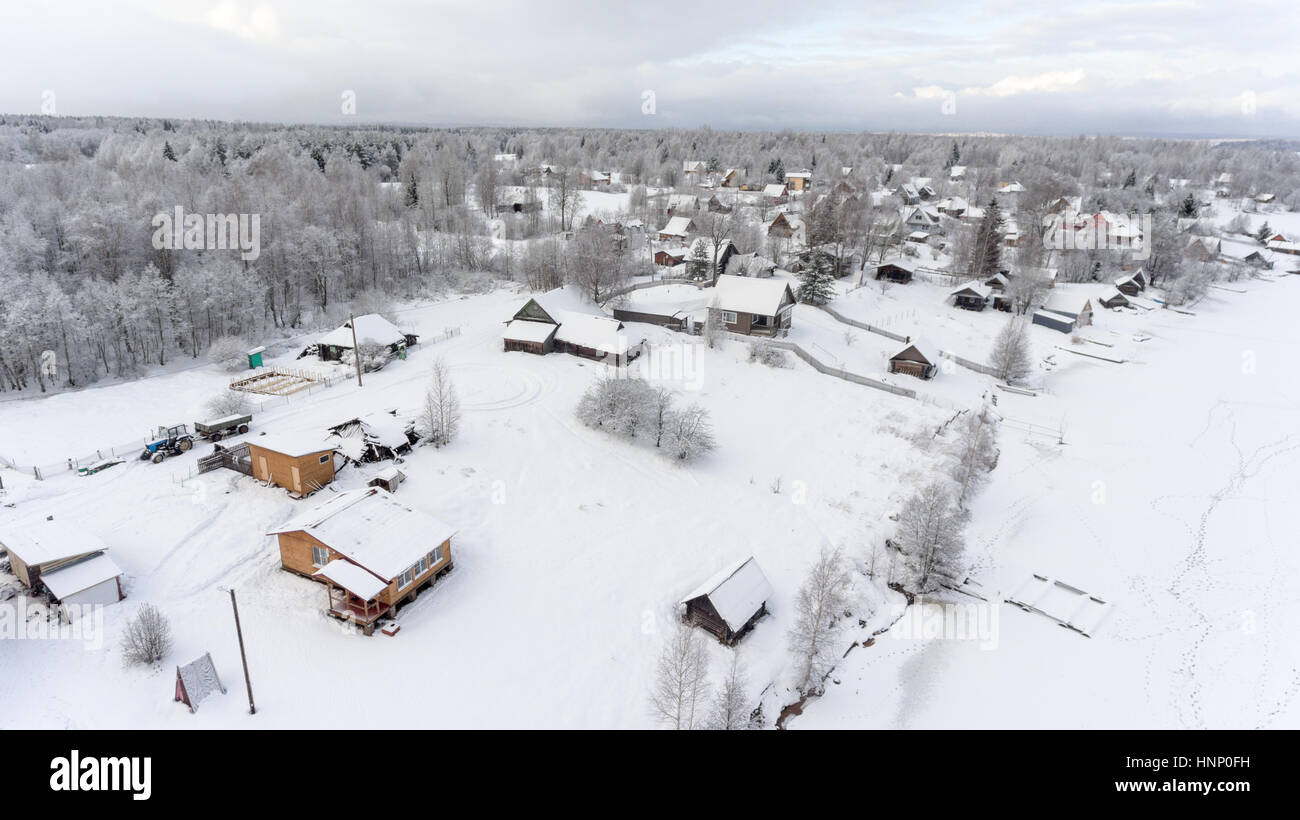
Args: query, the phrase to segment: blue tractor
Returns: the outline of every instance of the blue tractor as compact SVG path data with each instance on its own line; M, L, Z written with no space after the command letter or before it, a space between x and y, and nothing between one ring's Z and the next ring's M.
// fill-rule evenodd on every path
M185 452L191 449L193 445L193 437L184 423L174 426L157 428L151 436L152 441L147 444L140 456L140 460L149 460L155 463L161 463L165 458Z

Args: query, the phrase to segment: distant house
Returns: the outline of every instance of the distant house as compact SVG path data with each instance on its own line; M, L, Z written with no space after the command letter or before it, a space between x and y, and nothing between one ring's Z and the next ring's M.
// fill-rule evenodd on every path
M751 557L726 567L711 577L679 602L684 608L684 620L713 634L725 644L732 645L745 635L766 612L765 602L775 591L752 556Z
M1127 307L1130 303L1129 299L1122 292L1117 289L1112 289L1098 299L1098 303L1102 306L1109 309L1112 308Z
M676 193L668 195L665 208L667 216L690 216L700 211L700 199L694 195Z
M297 433L266 434L247 441L254 478L283 488L293 496L300 498L315 492L334 480L336 472L334 457L338 444L326 440L324 435L305 431Z
M1070 318L1077 329L1091 324L1093 311L1091 301L1086 298L1064 294L1060 294L1049 299L1043 310L1047 312Z
M660 241L675 241L684 243L688 235L696 229L693 220L687 216L672 216L659 232L658 237Z
M1008 292L1010 287L1010 281L1006 273L996 273L982 283L990 290L993 307L998 310L1008 312L1012 309L1012 300Z
M372 343L387 347L390 353L400 354L418 341L418 335L406 333L378 314L367 314L356 317L318 339L316 343L319 357L324 361L337 361L354 349L354 344Z
M773 183L765 186L762 191L762 196L766 204L771 205L778 205L787 203L789 198L787 186L779 183Z
M1220 257L1222 245L1220 238L1207 236L1193 236L1188 243L1184 253L1187 258L1204 262L1212 261Z
M728 263L727 272L735 275L762 278L770 277L775 273L776 263L770 259L761 256L756 253L748 254L736 254Z
M800 171L785 173L786 185L791 191L800 192L806 191L811 189L811 180L812 172L806 169Z
M969 203L963 198L959 196L944 198L936 204L936 210L940 213L955 218L959 218L964 216L969 207Z
M393 613L452 568L451 539L455 533L451 526L398 502L384 489L370 487L332 494L329 499L267 532L276 536L284 569L326 584L328 591L328 615L359 624L367 634L371 634L378 620Z
M789 285L783 280L751 278L724 274L718 277L711 308L720 311L727 330L741 334L771 336L783 335L790 328L795 299Z
M904 217L904 224L909 231L923 231L927 234L941 231L941 223L939 211L934 208L923 206L917 206L908 210Z
M991 287L976 280L972 280L951 291L949 295L952 297L955 306L963 309L981 311L987 306L991 295Z
M1285 240L1272 240L1267 243L1267 248L1273 252L1291 255L1300 255L1300 243L1284 241Z
M746 175L746 169L728 168L719 176L718 183L719 187L732 188L736 188L740 187Z
M915 185L909 182L901 185L897 188L896 193L902 200L905 205L917 205L920 201L920 194Z
M1072 333L1076 326L1074 320L1067 316L1060 314L1042 310L1033 312L1032 319L1032 324L1044 326L1063 333Z
M68 525L60 521L40 520L25 526L7 526L0 538L0 546L7 552L11 570L20 582L35 594L44 593L54 602L60 605L60 615L67 621L73 620L78 612L71 607L116 603L125 597L120 580L122 572L106 553L108 548L100 539L81 528Z
M1135 275L1128 275L1115 280L1114 284L1117 290L1122 294L1126 296L1133 297L1138 296L1144 289L1142 281Z
M707 164L702 161L683 161L683 173L688 176L695 175L703 175L707 170Z
M881 264L876 267L875 280L885 279L891 282L905 284L911 282L915 273L916 265L909 261L898 259L890 262Z
M964 180L966 176L967 166L955 165L950 168L950 181L956 182Z
M685 261L687 252L686 248L677 248L673 249L661 249L655 252L654 257L654 264L659 266L668 267L674 267L681 264Z
M889 372L904 374L927 380L932 378L938 373L938 360L923 348L919 342L910 342L901 350L889 359Z
M496 207L497 213L532 213L541 211L541 204L540 200L529 198L522 196L505 197L497 203Z
M1254 198L1257 204L1269 204L1275 201L1276 197L1273 193L1259 193Z
M1022 193L1025 191L1025 187L1017 181L1013 181L1009 182L1002 182L998 184L998 189L999 193L1007 194Z
M593 306L583 303L572 290L560 288L529 298L507 323L503 336L505 350L526 352L541 355L556 351L604 362L617 367L625 365L639 356L643 348L641 342L631 343L623 332L624 326L620 320L602 314Z
M711 196L706 205L707 210L711 213L719 213L724 214L731 213L732 209L730 206L723 204L716 194Z
M792 238L794 235L795 227L790 218L785 213L781 213L769 224L767 233L770 238L772 236L784 238Z

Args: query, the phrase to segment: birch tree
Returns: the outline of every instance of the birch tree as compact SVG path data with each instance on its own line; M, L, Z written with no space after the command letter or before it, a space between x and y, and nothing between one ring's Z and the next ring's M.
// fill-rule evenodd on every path
M841 627L850 581L842 554L838 549L823 548L810 570L796 597L795 622L789 634L789 648L795 660L796 675L799 682L796 687L802 695L820 694L823 689L823 681L834 666L837 656L836 639Z
M688 730L702 727L708 695L708 656L704 639L692 626L679 621L664 647L658 663L651 695L651 711L659 722L675 730Z

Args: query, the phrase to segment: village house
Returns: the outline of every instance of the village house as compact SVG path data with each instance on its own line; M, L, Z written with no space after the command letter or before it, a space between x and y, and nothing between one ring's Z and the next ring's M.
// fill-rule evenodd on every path
M889 372L908 375L925 380L933 378L939 372L938 359L929 352L920 342L911 341L901 350L889 359Z
M683 174L689 176L696 176L703 175L707 170L707 163L698 160L694 161L683 161Z
M1267 242L1267 248L1272 252L1292 255L1300 255L1300 243L1286 241L1281 239L1274 239Z
M687 252L686 248L675 248L673 249L662 249L655 251L653 259L655 265L663 267L674 267L681 264L685 261Z
M776 336L785 334L790 328L795 299L789 285L783 280L752 278L725 274L718 277L711 308L720 311L721 317L728 331L748 335Z
M747 174L746 169L734 168L728 168L719 176L718 183L718 187L731 188L739 188L743 182Z
M939 211L934 208L923 206L918 206L909 209L904 217L903 223L909 231L923 231L928 234L941 232L941 224Z
M605 315L592 305L584 303L572 289L559 288L530 298L507 321L503 337L505 350L525 352L542 355L555 351L603 362L616 367L626 365L640 355L643 349L642 339L633 345L624 332L624 325L619 319Z
M59 607L61 617L67 621L75 620L77 610L73 607L113 604L125 598L121 582L122 572L107 554L108 547L97 537L76 526L49 519L36 521L24 526L8 525L0 536L0 548L7 552L11 573L34 594L44 594Z
M1131 301L1121 292L1117 289L1111 289L1098 298L1098 302L1101 306L1109 309L1129 306Z
M1188 243L1184 253L1187 258L1197 261L1206 262L1216 260L1220 255L1222 246L1220 238L1205 236L1193 236Z
M254 479L284 488L295 498L305 497L329 484L336 475L335 455L337 444L326 440L323 433L304 431L295 433L281 433L265 434L246 441Z
M764 603L775 591L752 556L725 568L711 577L679 602L684 608L683 618L686 622L704 629L714 635L724 644L733 645L744 636L767 611Z
M785 213L780 213L775 218L768 226L767 233L768 237L794 238L796 233L796 220Z
M969 310L981 311L987 306L992 292L989 286L976 280L972 280L949 292L954 304L958 308Z
M953 182L963 181L966 177L967 167L962 165L953 165L950 169L949 179Z
M707 202L706 207L708 212L726 214L731 213L733 207L723 204L715 193Z
M728 264L727 272L735 275L762 278L772 277L777 267L775 262L756 253L747 254L736 254Z
M1059 294L1049 299L1043 308L1044 311L1071 319L1075 328L1081 328L1092 324L1093 309L1089 299L1077 295Z
M792 192L803 192L811 189L812 174L810 170L804 169L804 170L793 172L787 172L785 175L786 185Z
M316 345L319 357L324 361L338 361L353 351L355 344L373 344L385 347L393 354L404 357L407 348L417 343L418 335L403 332L379 314L365 314L354 318L317 340Z
M389 492L376 486L336 493L318 505L267 532L277 538L283 569L323 583L327 587L328 615L356 623L369 635L380 619L391 615L452 568L451 539L455 533L451 526L396 501Z
M787 186L779 183L773 183L765 186L762 191L762 195L764 202L768 205L779 205L787 203L789 199Z
M875 271L875 279L879 280L883 279L895 283L905 284L912 282L916 269L915 263L908 260L896 259L889 262L878 265Z
M664 201L665 213L668 217L679 216L691 216L699 212L701 206L699 197L690 194L670 193Z
M939 201L936 205L936 210L941 214L956 218L960 218L964 216L969 207L969 203L963 198L959 196L952 196Z
M1117 290L1125 296L1134 297L1139 295L1145 288L1145 281L1144 274L1139 270L1133 274L1125 276L1115 280L1114 284Z
M672 216L658 234L658 240L685 243L688 235L696 229L693 220L687 216Z
M339 453L356 463L368 463L394 459L409 452L413 443L418 438L414 432L414 423L398 417L396 410L388 410L355 417L335 424L328 428L329 433L335 437L332 441Z
M736 247L730 239L723 239L715 249L714 241L710 238L701 236L696 238L691 245L686 257L688 262L702 256L708 263L709 269L704 272L707 277L711 279L715 273L712 269L716 256L717 274L726 273L730 261L736 253Z

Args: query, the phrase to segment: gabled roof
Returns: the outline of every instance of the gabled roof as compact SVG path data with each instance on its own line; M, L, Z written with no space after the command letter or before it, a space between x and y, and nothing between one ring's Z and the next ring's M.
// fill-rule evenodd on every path
M752 556L725 568L711 577L679 602L683 604L702 597L707 599L733 632L738 631L754 616L775 591Z
M108 555L102 553L93 557L82 560L52 572L43 573L40 577L41 582L48 588L55 598L61 600L111 579L122 576L122 571Z
M504 339L532 343L545 343L557 329L557 325L545 322L518 320L512 320L506 324Z
M373 487L336 493L320 504L269 531L268 535L302 531L389 583L435 547L450 539L456 533L452 527L427 514L412 509L397 501L387 491Z
M667 223L659 232L665 234L679 236L684 236L688 233L692 221L690 217L682 216L674 216L669 219Z
M762 279L724 274L718 277L712 306L723 310L755 314L765 316L776 316L784 303L795 301L787 281L776 279Z
M313 574L327 579L342 587L365 601L374 600L389 584L368 570L346 560L335 558Z
M969 292L981 298L987 299L991 293L991 287L977 280L971 280L952 290L949 295L954 296L961 293Z
M878 269L882 267L895 267L914 274L918 267L917 262L899 257L883 261L876 266Z
M561 313L559 329L555 332L555 340L608 353L621 353L629 348L627 337L619 332L624 328L620 321L609 317L569 312Z
M937 363L937 359L930 354L929 346L924 344L918 340L914 340L908 344L897 353L890 357L893 360L897 360L918 362L930 365Z
M786 186L780 183L772 183L765 186L763 190L763 196L768 197L776 198L783 196L787 193Z
M326 432L319 430L300 430L298 431L281 431L263 434L246 440L247 444L295 458L334 450L336 445L326 439Z
M405 343L406 335L388 320L376 313L354 317L357 343L363 343L369 340L382 345ZM330 332L318 340L318 344L350 349L353 347L353 333L350 322Z
M107 549L106 545L97 537L81 528L66 523L60 520L41 520L24 527L6 527L0 538L0 544L27 565L39 565Z

